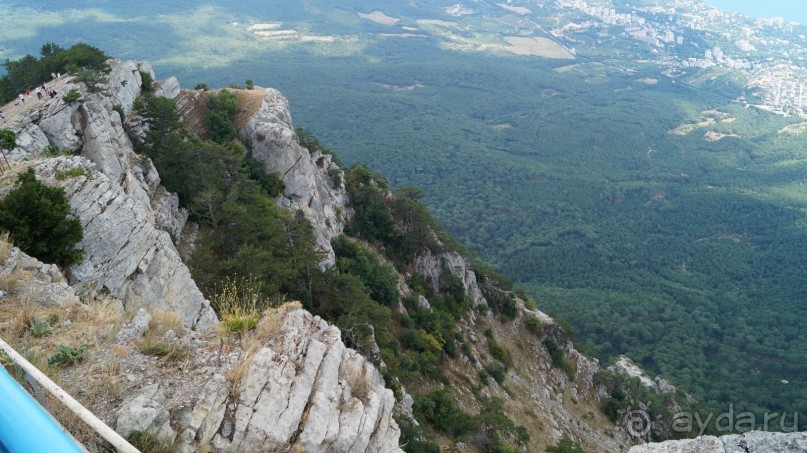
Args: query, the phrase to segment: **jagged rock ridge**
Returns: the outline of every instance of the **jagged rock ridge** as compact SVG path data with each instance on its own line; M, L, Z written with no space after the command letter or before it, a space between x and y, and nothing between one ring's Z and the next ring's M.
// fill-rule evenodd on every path
M112 60L106 94L91 93L66 77L57 86L62 93L77 88L85 101L68 105L58 98L35 104L10 124L20 139L9 157L18 162L31 161L40 180L64 188L73 212L84 226L84 261L66 270L71 284L55 266L45 265L13 248L0 271L6 274L21 270L35 276L31 284L40 303L67 306L78 302L76 290L94 289L120 300L127 310L143 307L130 325L117 335L114 344L96 357L96 363L119 362L128 383L128 398L113 408L108 400L97 410L124 435L139 429L180 440L183 451L198 451L212 444L217 451L281 450L296 445L306 451L341 451L398 452L399 429L392 416L395 399L372 364L341 342L341 331L295 306L283 310L281 319L268 317L281 328L265 337L257 352L234 345L223 362L220 353L214 358L206 346L218 321L177 252L171 236L178 239L188 217L174 194L167 193L151 161L135 153L123 125L141 91L141 73L154 77L150 64ZM334 261L329 238L343 229L344 185L335 188L326 171L336 168L328 156L309 153L293 139L280 152L295 153L296 169L288 172L287 193L279 201L288 209L301 209L314 224L318 241ZM170 330L163 339L185 345L193 351L189 368L202 371L189 376L183 367L154 374L148 358L134 351L151 326L148 312L142 309L177 312L184 326L181 332ZM288 106L275 90L267 90L264 104L251 123L256 130L268 131L263 123L269 114L286 118L289 130ZM180 89L174 78L154 84L154 95L176 96ZM50 144L79 155L40 159L43 150ZM247 370L237 387L223 377L240 365ZM58 178L59 172L80 169L77 176ZM270 110L281 99L281 110ZM303 197L306 190L314 190L317 194Z
M9 156L15 160L24 160L40 155L46 146L54 145L61 149L81 153L76 157L48 159L36 165L38 175L50 183L65 188L73 211L79 218L84 228L84 240L78 245L85 250L85 261L69 269L68 276L74 286L104 288L123 301L126 306L166 307L181 313L186 326L205 330L216 323L215 315L182 262L170 237L178 237L188 214L178 206L178 198L161 187L159 176L151 161L136 154L123 127L123 121L116 109L131 113L134 101L141 92L141 72L155 76L149 63L111 60L107 94L89 93L83 85L72 83L68 77L59 87L61 93L77 88L82 94L83 102L68 105L59 98L45 100L40 107L15 120L11 127L19 134L18 146ZM79 167L84 168L87 175L60 181L54 178L56 172Z

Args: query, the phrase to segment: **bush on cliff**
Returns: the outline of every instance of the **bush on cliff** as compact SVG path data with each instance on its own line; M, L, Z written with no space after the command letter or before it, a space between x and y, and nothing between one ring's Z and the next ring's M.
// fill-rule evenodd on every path
M0 230L10 232L15 245L25 252L47 263L55 263L61 266L68 266L80 262L84 252L74 246L83 239L83 229L78 219L71 217L69 204L63 189L46 186L36 178L33 168L29 168L26 172L19 175L16 186L0 204Z
M217 95L210 96L207 101L207 111L205 121L209 136L212 141L221 144L227 143L235 138L237 131L234 122L234 115L238 109L238 102L235 94L225 89L220 91Z

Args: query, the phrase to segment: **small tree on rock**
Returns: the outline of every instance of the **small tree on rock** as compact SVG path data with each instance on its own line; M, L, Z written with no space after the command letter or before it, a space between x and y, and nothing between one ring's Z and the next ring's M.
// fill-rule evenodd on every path
M48 187L36 178L33 168L29 168L26 172L19 175L16 186L0 204L0 231L10 231L14 244L28 254L48 263L53 263L63 266L68 266L81 262L84 252L74 246L83 239L83 229L79 220L70 216L70 209L65 192L62 188Z

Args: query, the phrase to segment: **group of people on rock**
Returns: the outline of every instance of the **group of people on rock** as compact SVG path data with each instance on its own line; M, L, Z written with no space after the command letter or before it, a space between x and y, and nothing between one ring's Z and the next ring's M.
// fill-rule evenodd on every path
M55 98L57 94L56 90L48 87L46 83L43 83L35 88L34 92L39 101L43 98L43 94L50 96L51 99ZM31 96L31 90L25 90L24 92L20 92L15 102L15 106L24 105L27 98ZM51 73L52 79L57 80L61 78L61 73ZM0 120L4 120L6 118L0 109Z
M41 100L43 96L43 92L47 95L52 99L58 94L55 89L49 89L45 83L43 83L35 88L35 93L38 99ZM25 103L26 98L31 96L31 90L27 90L18 94L18 99L14 106L17 106Z

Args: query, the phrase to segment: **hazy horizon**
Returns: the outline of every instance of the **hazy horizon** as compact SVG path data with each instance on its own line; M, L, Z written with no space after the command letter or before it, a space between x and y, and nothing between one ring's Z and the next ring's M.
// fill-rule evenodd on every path
M807 26L807 10L802 0L769 0L765 2L761 2L758 0L706 0L709 4L722 10L728 11L739 12L752 17L761 18L782 17L787 21L796 21Z

